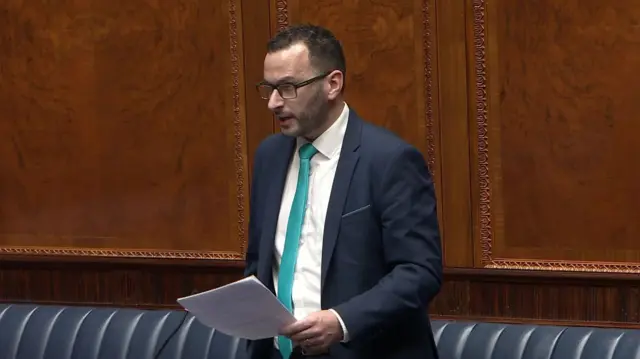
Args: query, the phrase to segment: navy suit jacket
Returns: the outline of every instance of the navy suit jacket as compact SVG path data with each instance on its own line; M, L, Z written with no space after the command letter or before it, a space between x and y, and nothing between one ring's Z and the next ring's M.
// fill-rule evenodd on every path
M335 344L330 349L331 358L436 359L437 355L428 315L428 304L440 290L442 274L442 256L433 182L424 159L419 151L389 131L364 121L351 109L327 211L323 241L321 277L321 309L333 308L339 313L349 333L350 342ZM256 150L251 189L249 239L247 250L245 275L254 275L274 292L272 273L275 232L286 175L296 144L295 138L276 133L264 140ZM249 352L252 359L268 358L273 348L273 339L249 342Z

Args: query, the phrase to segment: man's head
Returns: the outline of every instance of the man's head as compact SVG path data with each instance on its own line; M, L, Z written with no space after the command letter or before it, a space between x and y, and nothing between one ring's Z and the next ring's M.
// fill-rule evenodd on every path
M264 81L257 86L261 96L268 100L268 107L276 115L283 133L290 136L302 136L312 141L325 131L337 118L341 109L346 63L341 45L329 30L315 25L296 25L279 32L268 44L267 54L264 61Z

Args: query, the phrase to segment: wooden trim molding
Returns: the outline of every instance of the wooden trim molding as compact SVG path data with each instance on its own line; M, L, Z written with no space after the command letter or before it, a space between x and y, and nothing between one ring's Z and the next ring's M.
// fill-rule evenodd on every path
M422 0L422 23L423 27L422 31L424 59L424 91L425 119L427 131L427 154L426 154L428 166L433 177L436 167L436 139L434 127L434 102L433 65L434 53L432 44L433 42L434 31L432 17L432 11L431 0Z
M636 263L625 263L589 262L567 261L535 260L492 259L484 268L509 269L515 270L558 271L592 272L609 273L640 273L640 264Z
M155 250L151 249L147 250L109 249L75 248L45 247L0 247L0 256L12 256L17 258L28 256L91 257L139 258L158 259L222 260L240 260L244 259L244 253L217 251L208 252L202 251L187 251Z
M244 107L242 103L241 92L244 92L244 88L241 89L244 83L243 77L242 54L238 49L242 49L242 24L241 7L235 4L240 0L229 0L229 28L231 63L231 68L233 88L232 94L233 100L234 148L234 158L236 183L237 217L238 240L240 243L240 253L233 253L233 257L228 259L243 259L246 246L246 240L245 229L247 225L245 222L245 211L248 206L247 199L245 196L245 180L248 178L246 168L246 158L245 154L247 149L245 137L246 137L246 117L244 111ZM227 252L210 252L209 255L214 255L221 259L226 259Z
M289 23L288 8L288 0L276 0L276 11L277 27L277 31L281 31L287 27Z
M479 189L479 216L480 238L482 253L482 259L483 263L491 263L492 228L491 223L491 183L489 173L489 154L488 123L487 110L488 106L485 39L486 35L485 28L485 0L473 0L473 13L474 21L473 25L474 45L476 88L475 108L476 114L477 136L477 170Z

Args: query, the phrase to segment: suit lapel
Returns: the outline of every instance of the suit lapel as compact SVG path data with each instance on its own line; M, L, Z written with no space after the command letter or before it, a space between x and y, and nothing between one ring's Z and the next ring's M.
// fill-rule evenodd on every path
M358 150L360 143L362 122L354 111L350 110L349 120L343 141L340 158L338 162L333 185L328 205L324 229L321 269L321 288L323 288L327 273L338 235L340 223L345 203L348 193L353 173L359 158Z
M275 239L275 233L277 226L283 191L290 161L295 148L295 139L283 135L280 142L272 153L269 154L271 160L269 164L268 177L262 180L270 182L270 184L265 203L263 229L260 241L259 266L259 273L264 283L273 283L271 279L274 253ZM273 284L269 288L274 291Z

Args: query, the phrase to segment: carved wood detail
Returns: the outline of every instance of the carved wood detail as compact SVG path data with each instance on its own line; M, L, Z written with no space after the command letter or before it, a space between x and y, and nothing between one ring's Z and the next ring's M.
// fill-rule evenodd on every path
M559 271L582 272L622 273L640 273L640 265L633 263L614 263L592 262L564 261L538 260L497 259L491 259L484 267L486 268L524 270L540 270Z
M423 0L422 5L423 31L424 70L425 82L425 118L427 130L427 160L430 172L434 175L435 167L435 145L434 125L433 112L433 92L432 69L432 28L430 0Z
M276 9L277 27L277 31L280 31L287 27L289 23L288 14L288 1L286 0L277 0L276 3Z
M491 262L492 229L491 224L491 187L489 174L488 131L488 123L487 110L488 106L487 89L486 59L485 38L486 34L485 27L485 0L474 0L473 5L473 11L474 21L473 26L475 54L476 98L476 116L478 135L478 171L479 197L480 239L482 250L482 262Z
M0 255L10 255L17 256L22 255L35 256L71 256L94 257L142 258L165 259L190 259L223 260L240 260L244 259L244 255L240 253L234 252L210 251L212 252L198 251L178 251L156 250L99 249L83 248L63 248L53 247L49 248L43 247L0 247Z
M245 145L243 140L246 132L243 128L244 119L241 115L240 92L240 82L239 78L241 69L239 60L238 47L238 15L236 12L236 0L229 0L229 26L231 65L233 84L233 90L234 136L235 140L234 149L234 160L236 168L236 179L238 228L238 239L241 244L240 248L241 252L231 259L243 259L246 247L245 224L245 202L244 191L245 161Z

